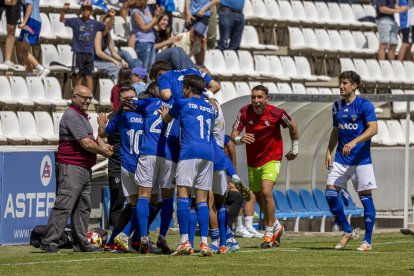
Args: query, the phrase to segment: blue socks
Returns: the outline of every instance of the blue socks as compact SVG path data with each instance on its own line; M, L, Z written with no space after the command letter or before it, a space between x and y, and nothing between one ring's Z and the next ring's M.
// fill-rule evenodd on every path
M210 229L211 238L212 242L215 241L219 239L219 229L217 228L215 229Z
M171 222L173 213L173 198L165 198L167 199L163 199L162 204L161 212L160 213L161 217L160 228L160 235L164 237L166 236L167 232Z
M376 212L372 197L372 195L359 195L360 199L364 208L365 231L364 241L365 241L370 244L371 244L371 239L374 226L375 222Z
M200 234L202 242L206 243L206 240L208 236L209 224L209 211L208 207L207 202L198 202L196 206L197 214L198 218L198 222L200 230Z
M137 206L132 206L131 219L131 225L130 232L134 231L138 231L138 221Z
M195 208L191 207L190 211L189 228L188 232L189 238L189 240L193 248L194 248L194 241L196 229L198 221L197 213ZM191 200L193 199L188 199Z
M223 205L217 212L217 218L219 226L220 246L226 245L227 223L227 210Z
M122 231L124 233L128 236L130 236L130 235L132 231L132 222L131 219Z
M178 197L177 200L177 218L179 226L180 234L181 235L188 235L189 226L190 220L190 209L189 200L188 198Z
M334 189L326 189L325 195L331 211L334 216L339 220L339 222L344 230L345 233L352 233L352 226L350 225L344 212L344 208L343 203L339 200L338 196L338 192Z
M137 204L136 211L138 218L138 226L140 233L141 237L148 236L148 232L147 229L148 225L149 209L149 199L145 197L139 197L138 200Z

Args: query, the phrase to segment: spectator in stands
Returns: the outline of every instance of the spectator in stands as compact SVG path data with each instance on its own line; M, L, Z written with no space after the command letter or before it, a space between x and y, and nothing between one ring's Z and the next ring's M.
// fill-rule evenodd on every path
M386 50L388 50L388 60L395 60L395 51L398 41L398 25L394 18L394 14L403 12L407 11L408 7L401 7L396 5L396 0L376 0L376 9L377 13L376 20L378 30L379 38L380 43L378 53L378 60L384 60L385 58Z
M216 5L212 7L211 8L211 14L209 18L208 24L207 43L207 49L213 49L216 47L217 35L217 5Z
M94 47L95 38L97 32L105 30L106 26L102 23L89 18L93 10L91 4L86 4L82 5L80 11L82 17L66 18L65 20L65 12L70 8L70 3L65 3L60 15L60 21L64 22L65 26L72 28L73 32L72 46L73 56L72 74L74 75L74 86L79 85L85 82L90 91L93 91L93 82L94 56L95 52Z
M71 104L62 117L59 128L59 144L57 154L57 164L56 168L57 180L57 194L55 204L50 214L46 233L40 247L44 251L48 253L53 253L58 252L58 242L64 231L69 218L71 219L71 224L74 250L80 252L95 252L100 251L100 248L94 246L89 243L86 238L90 216L91 208L90 196L91 190L91 167L96 164L97 153L109 158L112 154L112 147L103 143L102 140L95 140L92 127L88 119L87 111L92 99L93 99L91 90L87 87L80 85L74 87L71 100Z
M191 26L195 23L199 21L203 22L204 24L208 26L208 23L211 12L210 8L214 6L220 2L220 0L186 0L185 3L184 17L186 22L188 28L189 27Z
M204 61L206 47L207 39L206 34L207 36L207 25L201 21L197 21L193 26L191 26L189 31L179 34L182 38L181 40L174 43L174 47L181 47L188 56L190 57L194 56L197 65L203 65Z
M131 23L133 31L135 35L135 49L139 58L143 64L144 68L148 70L154 61L155 57L155 36L153 28L157 23L160 16L161 16L162 10L160 7L156 7L154 12L154 16L152 16L149 9L147 5L147 0L130 0L129 5L131 9Z
M115 48L115 46L110 33L113 27L114 23L114 18L108 14L104 14L101 19L101 22L105 24L106 28L102 31L97 31L95 39L95 58L94 65L98 70L102 70L110 76L110 78L114 80L118 77L119 71L122 67L129 67L128 63L119 55Z
M7 36L5 44L4 63L6 65L11 69L16 69L16 66L11 60L15 39L16 26L20 18L20 10L21 0L0 0L0 18L2 18L3 11L7 12L6 13L7 31Z
M412 20L411 17L412 17L411 12L407 11L400 13L400 30L402 37L402 44L399 50L398 55L398 60L402 61L405 60L410 60L411 58L411 50L413 39L414 31L414 27L410 25ZM399 0L399 4L397 4L401 7L408 7L408 1L406 0ZM414 9L413 7L412 7L408 9Z
M132 77L132 73L130 69L126 68L121 68L119 71L118 79L117 84L113 87L111 91L111 95L110 99L113 105L113 111L115 111L118 109L119 105L118 97L119 93L121 87L130 86L131 84Z
M223 50L227 49L234 50L238 50L240 46L241 39L244 27L244 16L243 14L244 0L221 0L220 4L219 13L219 27L220 37L217 48Z
M154 26L155 36L155 48L157 52L159 52L165 49L170 47L176 42L180 41L182 38L182 36L178 35L177 36L171 35L171 26L169 22L170 22L170 15L166 13L163 13L160 17L158 21L157 25Z
M148 73L147 72L144 68L138 67L133 69L132 70L131 80L133 87L134 87L137 94L138 95L143 92L147 89L147 85L146 81Z
M35 45L38 41L41 29L41 22L39 4L39 0L25 0L23 8L24 8L24 17L22 21L18 26L21 30L19 39L17 44L18 48L19 55L23 58L26 66L26 72L31 73L34 67L37 71L37 75L42 78L47 76L50 72L50 70L42 66L32 54L30 51L30 45Z

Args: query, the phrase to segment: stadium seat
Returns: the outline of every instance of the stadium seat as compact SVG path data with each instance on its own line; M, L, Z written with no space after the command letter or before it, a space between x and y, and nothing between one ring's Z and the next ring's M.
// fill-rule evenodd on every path
M281 56L280 59L282 67L282 71L289 77L293 80L299 81L303 81L304 80L303 77L298 75L295 63L292 57L288 56Z
M25 106L34 106L34 101L30 98L28 88L25 79L22 77L10 77L10 85L12 93L13 98L16 99L18 104Z
M307 92L305 86L304 87L303 83L291 83L292 90L293 94L307 94Z
M331 20L331 21L340 26L347 26L349 23L343 18L341 8L340 8L338 3L332 2L327 2L327 6L329 11L329 16ZM350 16L352 15L346 15L348 16L346 17ZM353 17L353 12L352 14Z
M366 14L364 9L361 4L357 4L353 3L355 4L351 4L351 7L354 13L356 20L360 21L358 22L363 26L371 27L375 26L375 23L373 22L363 21L363 22L358 20L360 19L366 17Z
M112 106L112 104L110 100L111 95L111 91L114 85L113 81L110 79L104 79L100 78L99 81L99 105L104 106Z
M375 19L376 15L376 11L373 5L371 3L369 4L364 4L363 7L365 11L365 15L368 16L374 17Z
M251 4L253 8L253 12L255 17L258 18L260 18L260 20L268 21L269 20L273 20L273 16L269 15L267 12L266 7L263 1L261 0L251 0Z
M383 120L379 120L377 121L378 127L378 131L376 136L372 137L371 141L373 144L389 146L395 146L396 144L395 142L391 140L389 130L385 121Z
M312 1L303 1L305 12L307 22L312 23L316 23L318 24L322 22L318 16L318 13L314 2Z
M319 91L319 89L315 87L309 87L307 88L306 89L306 93L312 95L316 95L321 94Z
M378 60L374 59L366 59L365 61L370 75L372 78L376 80L376 82L388 84L391 79L388 79L388 76L384 75L379 64Z
M410 123L409 130L409 142L410 144L414 144L414 125L413 121L410 120L409 125ZM406 137L406 119L400 119L400 122L401 124L404 137Z
M411 76L411 80L413 75L414 77L414 63L411 61L404 61L403 64L405 68L406 74L406 76Z
M325 193L321 190L317 188L316 188L312 190L313 197L317 206L319 210L325 213L331 213L330 210L328 203L325 196Z
M404 65L401 61L395 60L391 61L391 62L393 69L395 78L401 82L407 84L412 84L414 83L414 79L412 77L408 77L408 76L406 73Z
M251 91L255 86L260 85L262 85L262 83L257 81L249 81L248 83Z
M56 143L58 140L58 135L55 133L52 119L48 112L42 111L34 111L34 116L36 123L37 132L40 137L46 141L50 143Z
M320 213L322 218L321 222L320 231L321 232L325 232L325 221L326 217L332 217L332 216L331 212L326 210L324 211L319 209L317 206L313 197L309 191L302 188L299 192L300 198L302 202L305 209L311 212Z
M314 29L315 34L317 39L319 48L324 49L325 53L328 54L335 54L337 53L336 49L332 48L329 35L325 29Z
M329 88L325 88L321 87L320 89L319 87L319 93L323 95L332 95L333 93L331 89Z
M3 36L6 37L7 35L7 29L6 25L7 25L6 21L6 17L5 13L3 13L1 18L0 19L0 36L3 37Z
M62 112L53 112L52 115L53 121L54 131L57 136L59 136L59 125L61 120L64 113Z
M34 144L41 144L44 140L38 135L36 126L36 122L31 112L23 111L18 111L17 114L19 122L20 130L21 135L26 139L27 143Z
M305 43L306 46L307 44L307 47L314 51L319 51L322 52L324 51L324 47L320 47L318 43L318 40L314 31L312 28L302 28L302 33L304 37ZM313 52L313 54L317 54L314 52Z
M360 75L363 82L372 83L376 83L377 81L377 79L371 76L370 72L366 63L365 60L361 59L353 59L354 64L356 72Z
M47 77L43 79L45 90L46 99L50 100L52 105L59 106L67 106L68 102L67 100L62 99L62 93L60 84L56 78L52 77Z
M216 100L220 105L224 103L223 100L223 95L221 90L217 92L214 94L215 101Z
M225 66L228 71L233 73L233 75L238 76L244 76L245 74L242 70L241 72L239 59L237 53L233 50L224 50L223 53L225 61Z
M233 83L231 82L223 81L219 84L221 84L221 88L222 94L223 103L225 103L232 100L237 98L238 96L237 92Z
M26 81L28 89L28 91L30 99L34 101L36 105L45 106L50 106L52 102L48 99L46 99L45 90L44 85L42 81L43 80L38 77L26 77Z
M346 71L356 71L352 59L348 58L340 58L340 60L341 72Z
M267 18L273 21L274 22L280 21L281 16L280 15L280 11L279 6L276 0L264 0L264 6L265 4Z
M379 64L381 72L382 78L387 81L396 84L400 84L401 82L401 80L396 76L395 76L393 67L390 61L388 60L379 60ZM371 60L367 60L367 64L368 66L368 61L371 62Z
M40 13L40 16L42 21L41 28L40 37L46 40L52 40L56 39L56 35L54 33L52 29L51 23L48 16L44 13Z
M268 88L269 94L278 94L279 92L277 87L275 83L273 82L263 82L263 85Z
M331 78L327 76L317 75L313 75L311 71L311 68L309 62L306 57L302 56L296 56L294 57L297 75L301 76L303 79L311 81L315 80L316 81L329 81L332 79Z
M3 134L3 128L1 118L0 119L0 145L8 144L7 143L7 139Z
M68 67L61 65L50 65L54 62L56 62L62 64L61 60L60 59L59 54L55 46L51 44L41 44L41 62L43 66L49 69L53 72L70 72L70 70Z
M20 131L19 121L16 114L14 112L10 111L0 111L0 118L2 122L2 135L7 138L8 142L10 142L18 144L24 144L26 140L22 135Z
M53 34L55 34L57 38L67 40L71 40L73 37L73 32L71 28L69 27L65 27L64 23L60 21L60 14L56 13L49 13L49 16ZM76 16L76 14L66 14L64 18L68 18Z
M244 18L247 20L254 20L258 19L256 15L255 14L254 9L250 0L246 0L244 6L243 10Z
M364 32L365 37L366 35L368 46L368 48L374 50L376 54L377 50L378 52L379 44L379 40L377 34L376 34L373 32Z
M379 49L375 49L369 48L369 46L367 38L361 31L353 31L352 34L354 38L356 48L360 54L361 53L362 53L370 55L374 55L377 51Z
M46 9L50 7L49 5L50 1L51 0L39 0L39 6L42 10L42 8Z
M266 57L268 60L271 72L273 72L274 73L273 78L277 80L285 81L289 81L290 79L291 78L284 74L281 62L278 56L272 55L270 55Z
M292 9L293 14L296 21L299 22L301 22L305 23L310 21L309 20L306 15L305 9L303 4L302 1L292 0L290 2Z
M278 82L277 84L277 88L280 94L293 94L292 88L291 87L289 83L282 83Z
M288 27L289 39L289 49L293 51L303 51L310 50L310 48L305 43L305 39L303 34L300 28L296 27Z
M362 51L360 51L357 47L355 42L354 37L350 31L348 30L340 30L339 33L341 37L342 41L342 44L344 48L345 49L349 52L351 53L355 53L359 54L364 52Z
M342 40L342 38L337 30L329 30L327 31L329 38L330 42L330 46L331 50L333 50L339 53L345 54L343 53L349 54L349 52L344 46Z
M254 49L259 50L273 50L275 51L279 49L276 45L264 44L259 43L259 39L257 31L255 27L246 25L243 30L242 38L240 48Z
M96 112L88 112L89 120L90 123L92 127L93 131L93 136L96 138L98 134L98 128L99 126L97 121L98 115L98 113Z
M290 2L285 0L280 0L278 2L280 14L280 21L284 21L288 23L298 23L300 22L296 19Z
M407 104L406 102L394 101L392 103L392 110L394 114L405 114L407 110ZM401 89L391 89L391 94L396 95L403 95L405 94L403 90Z
M295 219L294 233L295 232L299 232L299 222L300 218L306 218L308 217L308 213L298 213L293 210L283 192L282 192L275 189L273 191L273 196L275 203L276 210L276 214L275 214L278 219Z
M114 31L115 36L114 40L120 40L126 42L127 42L129 35L130 35L129 30L127 27L127 24L121 16L115 16L114 25L113 31Z
M57 45L57 49L59 56L59 62L65 66L69 69L72 68L73 58L73 53L71 49L71 46L67 44L59 44Z
M316 217L322 217L325 215L321 211L317 209L313 211L306 209L297 192L293 190L289 189L287 190L286 191L286 196L289 202L292 209L298 213L302 213L307 215L308 218L312 219Z
M354 202L351 195L346 191L345 193L344 189L341 189L339 198L344 204L344 209L345 215L349 216L348 217L348 220L350 220L351 216L356 217L358 217L363 216L363 212L364 212L363 208L358 208ZM347 201L347 203L346 205L343 201L345 197Z
M237 82L237 80L234 84L237 92L238 97L249 96L249 98L251 94L251 90L248 83L244 82Z
M121 50L128 52L133 59L137 59L138 58L137 55L136 51L133 48L129 47L121 47Z
M253 58L250 52L248 51L242 50L238 50L238 54L240 65L240 70L247 76L253 77L257 77L261 75L257 72L255 70Z
M232 76L232 73L227 70L225 60L223 54L221 50L211 49L213 50L207 50L205 56L205 65L210 71L212 75L214 75L228 77Z
M254 56L255 66L255 71L259 73L262 77L273 77L274 75L274 74L271 70L269 62L268 64L268 60L265 56L261 55L256 55Z
M399 121L397 120L388 120L386 121L389 131L390 135L390 139L396 143L398 145L405 145L405 134L403 131L403 129Z
M8 78L4 76L0 76L0 103L3 105L15 105L17 104L17 100L13 98L12 93L12 92Z
M330 13L327 5L326 2L320 1L314 1L315 5L318 15L319 20L320 18L320 23L326 24L329 25L336 25L336 21L335 23L330 17Z
M362 27L364 25L360 22L358 21L350 4L346 3L340 3L339 6L342 14L342 18L345 24L346 23L347 23L352 26Z

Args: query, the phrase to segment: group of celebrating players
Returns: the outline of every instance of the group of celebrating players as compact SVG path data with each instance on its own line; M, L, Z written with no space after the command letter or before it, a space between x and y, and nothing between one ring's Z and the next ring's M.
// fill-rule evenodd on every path
M100 138L119 132L121 139L120 155L121 163L121 178L124 195L128 198L128 204L124 209L105 247L106 251L130 250L127 243L122 239L120 233L133 234L130 240L132 248L143 254L160 251L165 254L180 255L192 255L195 247L194 240L197 223L199 227L201 256L210 256L215 253L225 254L241 249L227 223L226 196L229 182L233 182L245 199L249 197L250 191L254 193L265 217L265 235L260 248L279 246L283 228L275 216L275 204L272 193L278 175L283 154L283 143L279 127L288 128L292 144L291 148L285 156L289 161L297 158L299 132L296 124L284 110L268 104L268 89L260 84L252 89L251 104L242 107L233 126L231 137L226 136L223 112L213 95L221 86L209 76L194 68L175 70L165 60L154 63L150 71L150 77L153 81L143 93L137 95L133 87L122 87L119 96L121 105L110 121L103 112L98 117ZM360 167L357 159L347 160L353 147L359 147L373 136L374 132L364 135L363 125L355 137L341 139L341 128L334 118L334 128L327 154L327 167L330 171L328 178L327 197L331 210L346 232L337 247L344 248L348 241L356 237L341 208L336 189L351 177L357 182L370 181L369 193L364 189L362 194L365 201L373 200L370 194L376 179L357 177L362 171L353 167ZM246 143L247 160L250 190L242 184L230 159L225 153L224 148L229 138L237 144ZM176 212L180 235L180 243L172 253L166 241L166 235L172 219L175 190L176 194ZM151 208L153 201L161 203L160 215L161 219L159 235L156 246L148 239L148 229L158 210ZM354 74L341 76L340 94L354 94L359 82L354 80ZM330 154L338 141L338 151L346 150L344 162L332 162ZM366 226L369 237L364 239L364 251L371 250L370 229ZM344 107L351 109L351 103L339 105L335 102L336 112ZM349 112L366 112L358 106ZM343 116L342 120L355 120L354 116ZM366 111L373 106L363 102ZM352 141L356 136L364 136L359 141ZM375 210L369 221L375 221ZM370 159L363 159L364 165L369 163ZM358 118L366 126L365 118ZM368 126L375 118L369 117ZM210 229L211 243L207 242Z

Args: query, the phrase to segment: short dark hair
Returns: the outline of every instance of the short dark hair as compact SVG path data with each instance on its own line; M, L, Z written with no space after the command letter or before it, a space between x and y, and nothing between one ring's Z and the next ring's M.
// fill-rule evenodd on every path
M203 91L206 85L206 82L204 78L198 75L190 74L188 75L186 75L183 80L183 86L190 89L190 91L194 93L195 94L201 94Z
M347 79L348 80L352 83L357 85L358 88L361 83L361 79L360 74L359 76L356 72L349 70L351 71L343 71L339 76L339 81Z
M151 97L158 97L155 95L159 95L160 94L159 87L157 82L154 81L150 83L147 88L146 91L147 92L153 96Z
M131 85L131 79L132 73L130 69L128 68L121 68L119 71L118 75L118 79L117 84L119 87L127 86Z
M256 90L262 91L266 94L264 95L268 95L268 88L262 85L256 85L256 86L252 88L252 93L255 89Z
M161 60L154 63L153 64L150 69L149 75L150 79L155 80L155 78L160 71L168 71L173 70L172 66L169 62L162 60Z
M130 85L125 85L127 86L122 86L119 91L118 98L120 99L123 93L128 91L132 91L131 90L135 92L136 94L136 91L134 87Z

